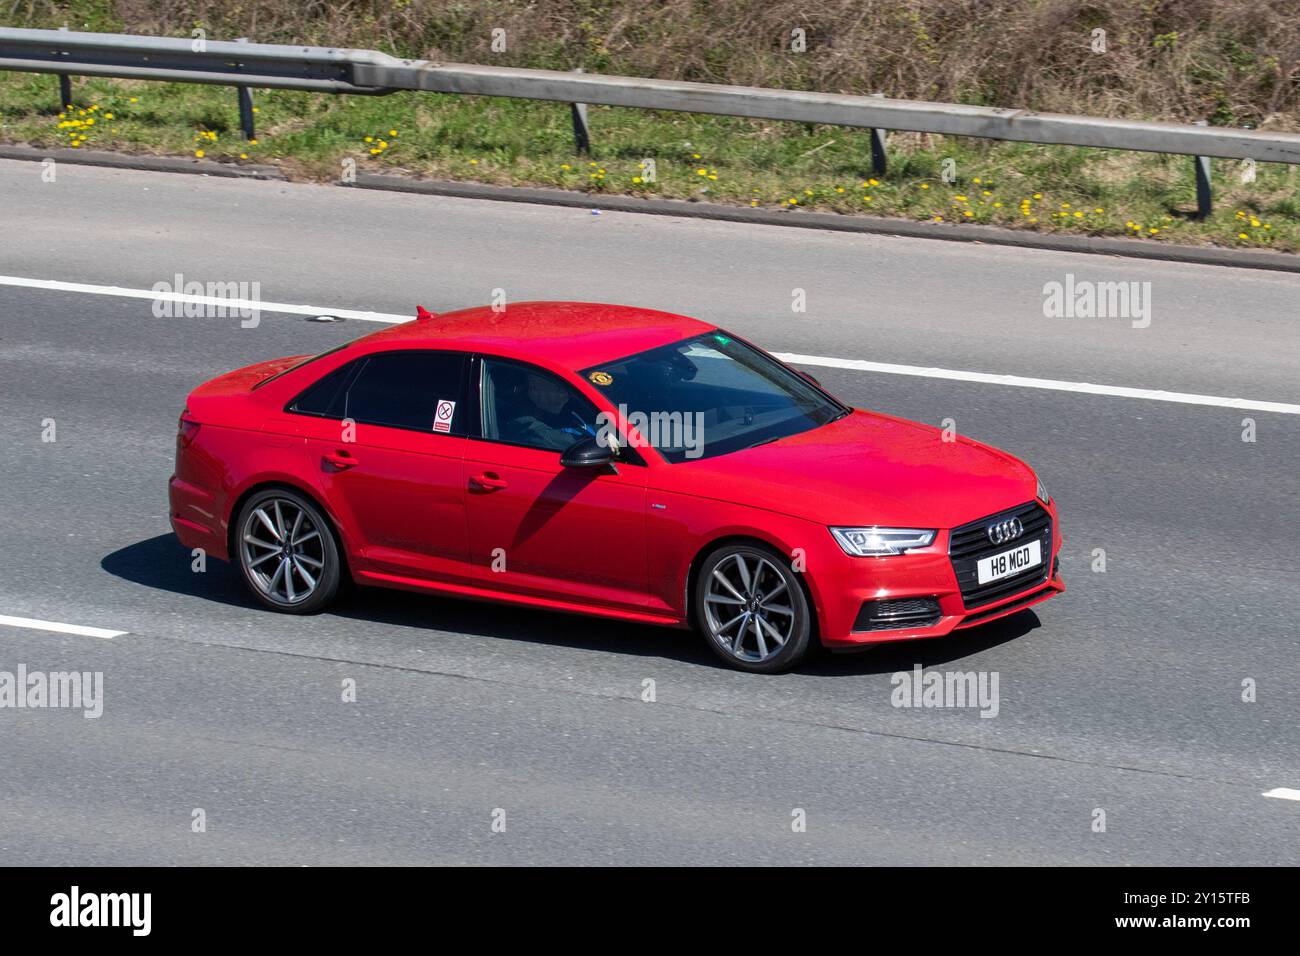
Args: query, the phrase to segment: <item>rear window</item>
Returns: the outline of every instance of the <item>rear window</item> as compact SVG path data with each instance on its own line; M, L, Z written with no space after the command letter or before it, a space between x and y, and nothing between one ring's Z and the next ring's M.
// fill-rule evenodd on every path
M274 381L280 377L342 350L353 343L348 341L315 355L302 360L256 383L251 390L256 390Z

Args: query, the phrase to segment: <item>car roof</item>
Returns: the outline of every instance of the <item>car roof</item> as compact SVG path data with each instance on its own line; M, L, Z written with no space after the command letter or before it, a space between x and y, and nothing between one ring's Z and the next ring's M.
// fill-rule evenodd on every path
M564 301L532 301L509 303L497 311L487 305L417 319L370 334L357 342L371 348L445 348L474 351L527 360L537 360L575 371L707 332L716 327L700 320L661 311L621 305Z

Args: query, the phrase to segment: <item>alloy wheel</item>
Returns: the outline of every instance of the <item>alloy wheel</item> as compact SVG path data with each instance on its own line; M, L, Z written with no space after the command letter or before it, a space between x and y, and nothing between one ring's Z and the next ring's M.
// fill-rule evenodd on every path
M240 531L241 552L244 567L251 582L270 602L287 607L302 604L314 594L325 574L328 555L321 529L311 515L297 503L287 498L271 497L260 502L248 514Z
M711 640L736 660L751 664L765 662L777 656L794 635L798 621L785 575L764 555L753 551L739 550L728 555L714 566L706 586L704 598L704 619Z

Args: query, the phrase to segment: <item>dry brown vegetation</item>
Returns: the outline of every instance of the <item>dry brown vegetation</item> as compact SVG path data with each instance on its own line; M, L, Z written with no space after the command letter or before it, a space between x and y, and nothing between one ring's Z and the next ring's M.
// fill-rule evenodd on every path
M702 81L845 92L881 92L891 96L1074 112L1288 128L1300 127L1300 0L740 0L217 0L13 0L6 23L182 35L201 25L212 38L247 36L254 40L381 48L404 56L593 71ZM794 29L806 31L806 53L790 50ZM506 52L491 51L493 29L505 29ZM1095 29L1106 30L1106 53L1092 52Z

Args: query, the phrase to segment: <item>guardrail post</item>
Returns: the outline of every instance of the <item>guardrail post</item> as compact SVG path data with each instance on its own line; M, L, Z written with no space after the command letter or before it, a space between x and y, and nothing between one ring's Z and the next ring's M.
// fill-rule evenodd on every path
M60 97L60 111L71 105L72 101L71 86L71 77L67 74L58 74ZM62 26L58 30L66 32L70 29L66 26Z
M887 171L886 136L886 131L875 128L869 128L873 172L877 175L885 175ZM873 97L883 98L884 93L874 93Z
M885 145L885 131L873 127L870 131L873 172L877 175L885 175L887 171L887 159Z
M251 93L248 87L240 86L237 91L239 106L241 130L244 140L251 140L255 138L255 129Z
M589 155L591 145L587 114L587 105L583 103L572 103L571 108L572 122L576 149L579 154ZM584 73L584 69L580 67L573 72Z
M1198 220L1204 220L1209 217L1212 211L1212 195L1210 158L1205 156L1194 156L1194 162L1197 202L1197 211L1194 218ZM1194 124L1202 127L1208 125L1207 121L1201 120Z
M255 129L253 109L250 89L246 86L238 86L237 91L240 119L240 124L243 137L246 141L255 139ZM240 43L248 43L248 37L235 39Z

